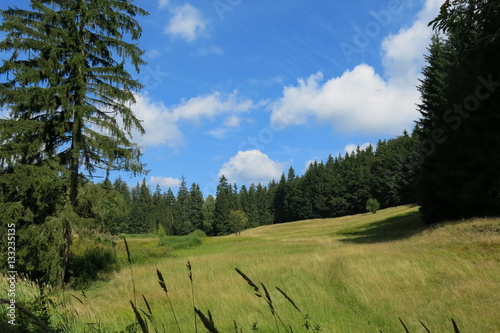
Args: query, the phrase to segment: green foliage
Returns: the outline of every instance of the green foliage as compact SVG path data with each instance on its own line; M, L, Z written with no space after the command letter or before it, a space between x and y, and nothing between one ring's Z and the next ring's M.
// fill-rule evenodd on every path
M202 208L203 220L203 230L207 231L207 232L211 230L214 223L214 218L215 204L216 200L215 199L212 195L208 195L206 199L204 200Z
M91 229L95 232L99 232L117 234L121 231L121 223L128 215L128 206L125 201L123 195L116 191L107 188L102 184L97 184L87 183L79 189L77 208L76 209L79 216L85 217L85 228Z
M160 224L158 228L158 236L161 238L166 236L167 234L163 226L163 225Z
M380 205L377 199L371 198L367 200L366 205L366 210L370 212L375 213L380 209Z
M228 221L231 226L232 226L233 230L234 233L239 234L243 230L244 230L248 223L248 218L244 211L238 210L232 210L229 212Z
M80 233L80 235L74 239L70 249L70 257L68 265L68 272L67 281L74 288L82 288L86 287L91 283L99 279L103 279L107 277L109 273L118 270L120 266L116 250L116 243L112 237L105 237L98 233Z
M17 238L17 267L19 271L30 272L32 279L37 279L41 282L53 284L59 284L64 271L64 264L60 259L64 254L67 248L67 236L65 227L77 218L70 207L64 206L64 193L65 189L64 182L60 177L58 171L45 166L36 166L19 164L0 171L0 204L2 228L10 224L15 226ZM6 254L6 243L2 242L0 246L2 259ZM7 261L2 260L2 266Z

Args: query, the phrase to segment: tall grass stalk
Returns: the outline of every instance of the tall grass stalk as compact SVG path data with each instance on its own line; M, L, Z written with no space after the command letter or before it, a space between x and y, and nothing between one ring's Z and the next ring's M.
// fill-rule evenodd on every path
M157 267L157 271L158 281L159 283L161 288L165 291L169 305L175 321L179 333L182 333L180 327L179 321L178 320L169 295L167 287L161 272L160 272L158 268Z
M199 332L198 331L197 324L196 312L194 311L195 307L195 301L194 284L193 280L192 267L190 261L188 260L186 265L188 272L188 276L190 281L192 298L193 313L194 319L194 325L195 333Z
M305 323L301 326L304 327L306 331L312 330L316 332L318 332L322 329L320 329L320 325L315 325L313 329L312 326L309 321L309 315L307 314L303 314L299 307L297 305L293 300L287 293L277 286L274 286L297 311L302 317Z
M130 302L130 303L133 309L134 313L143 333L147 333L149 332L147 324L142 317L139 312L135 304L131 301Z
M148 319L153 326L154 329L156 333L160 333L159 332L158 328L154 319L153 313L148 301L144 295L143 293L142 296L148 312L145 312L145 311L141 309L141 310L143 313ZM163 332L165 332L165 328L163 326Z
M269 293L267 289L263 283L261 283L262 286L264 291L265 299L269 307L270 311L273 316L276 328L278 333L280 332L278 321L278 318L280 321L287 331L286 327L281 319L277 314L273 304L272 298L271 298Z
M132 266L132 262L130 253L127 241L125 237L123 237L124 242L127 255L127 262L128 260L131 275L133 291L134 305L135 306L137 305L136 296L136 290L135 283Z
M208 333L220 333L216 327L215 326L211 312L208 310L208 317L203 314L203 312L196 308L195 307L195 312L199 317L207 330L210 332Z
M264 283L261 283L262 288L264 291L264 298L269 307L270 311L273 316L277 332L278 333L280 332L280 323L285 330L289 333L294 332L286 326L286 325L282 319L278 314L274 306L273 301ZM262 293L257 285L244 273L239 269L235 268L236 272L252 287L254 291L256 296L260 298L263 297Z

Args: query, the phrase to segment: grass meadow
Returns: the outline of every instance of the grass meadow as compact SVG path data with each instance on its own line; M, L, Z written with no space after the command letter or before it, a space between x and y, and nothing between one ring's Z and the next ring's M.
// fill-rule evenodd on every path
M305 331L303 318L274 287L279 286L309 318L312 327L319 324L322 332L405 332L398 318L404 321L410 332L426 332L419 320L433 332L453 332L451 317L455 319L461 332L500 332L499 304L500 294L500 219L480 219L456 222L424 228L419 218L417 206L402 206L371 213L332 219L310 220L261 227L244 231L238 236L204 238L201 245L173 251L163 258L132 265L138 307L147 311L142 295L147 299L158 327L166 332L179 332L164 291L159 286L156 268L162 272L181 332L195 332L191 287L186 266L187 261L191 262L196 306L206 314L209 309L220 332L235 332L233 319L244 332L250 332L255 322L260 332L277 332L275 323L265 299L256 297L252 289L234 269L238 268L255 282L265 284L279 316L294 327L294 332ZM78 291L64 291L65 310L71 313L74 332L87 331L90 323L98 323L109 332L120 331L136 320L129 301L134 299L130 269L126 266L106 280L98 282L85 290L85 297ZM130 253L150 245L155 252L157 238L129 238ZM201 323L198 319L198 332L206 332ZM124 251L123 245L118 245L118 251Z

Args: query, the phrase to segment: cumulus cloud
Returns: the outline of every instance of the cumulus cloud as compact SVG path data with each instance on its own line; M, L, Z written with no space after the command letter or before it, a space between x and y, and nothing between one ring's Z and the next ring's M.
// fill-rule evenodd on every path
M186 4L182 6L173 8L170 11L174 14L166 28L165 26L164 32L175 38L185 39L190 42L194 41L204 34L206 30L207 22L202 16L199 10L189 4Z
M219 92L213 92L215 93L195 97L188 100L184 100L179 104L173 107L172 113L176 119L191 120L189 121L198 122L202 117L210 118L214 118L215 116L230 113L237 113L246 112L255 107L254 101L248 99L240 100L237 92L227 95L225 95Z
M416 93L402 90L392 86L378 75L370 65L358 65L351 71L347 71L340 77L331 79L323 83L323 76L321 72L312 75L306 80L299 80L299 85L284 88L283 97L272 105L271 121L279 126L301 125L306 123L312 118L318 121L331 124L335 130L342 132L362 131L366 133L399 132L408 124L408 120L414 112L415 98Z
M176 178L168 177L152 176L151 178L150 176L149 184L153 186L160 185L161 187L165 187L174 188L179 187L179 186L181 182L180 180Z
M234 156L230 158L228 162L224 163L220 170L218 175L219 177L223 175L231 182L243 182L264 183L274 179L279 179L285 168L285 163L272 160L269 156L263 153L259 150L255 149L256 150L240 151Z
M133 135L134 140L143 146L153 146L165 144L171 147L175 147L181 144L183 140L183 133L179 130L177 122L174 116L164 104L160 102L155 102L150 99L148 95L136 95L136 104L132 106L132 109L139 121L140 119L145 130L145 134L141 136L139 133L135 132Z
M183 143L184 136L180 128L182 122L187 122L199 125L205 120L213 120L219 117L227 117L222 120L222 126L217 130L209 131L209 133L216 137L222 138L229 127L237 127L241 118L241 114L248 112L257 106L252 100L239 98L237 91L230 94L225 94L218 92L213 93L194 97L186 100L182 100L179 104L168 107L162 103L153 101L147 94L140 94L136 95L136 104L131 107L137 118L141 120L146 132L143 136L136 132L133 135L135 141L144 146L153 146L165 144L171 147L177 147Z
M370 134L398 134L404 129L410 129L418 115L415 105L418 101L419 95L416 88L424 60L423 55L429 42L432 32L426 23L439 12L439 0L428 0L416 20L410 27L401 29L397 34L386 36L381 45L383 57L384 77L376 72L372 66L361 64L345 72L340 76L324 80L323 74L319 72L304 79L299 79L297 85L284 87L282 97L270 105L271 111L271 123L282 126L303 125L312 120L330 124L337 132L360 132Z

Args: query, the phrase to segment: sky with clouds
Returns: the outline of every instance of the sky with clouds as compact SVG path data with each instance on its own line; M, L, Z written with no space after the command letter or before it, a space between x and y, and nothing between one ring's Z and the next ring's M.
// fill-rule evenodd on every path
M144 0L134 2L149 12L149 16L138 18L144 33L138 45L145 51L144 59L148 62L136 76L146 87L137 96L133 109L147 131L144 136L134 133L134 140L144 148L143 160L150 170L145 180L153 186L171 187L175 191L183 175L189 185L193 182L198 183L205 195L214 194L220 176L224 174L229 180L240 185L260 182L266 184L271 179L276 179L291 166L301 175L309 163L354 150L357 145L363 146L399 135L406 129L410 131L418 115L415 105L420 100L416 87L432 32L426 24L437 15L444 0L383 0L317 1L295 0L280 1L246 0ZM122 173L121 178L134 186L139 179ZM7 5L19 5L19 1L7 0Z

